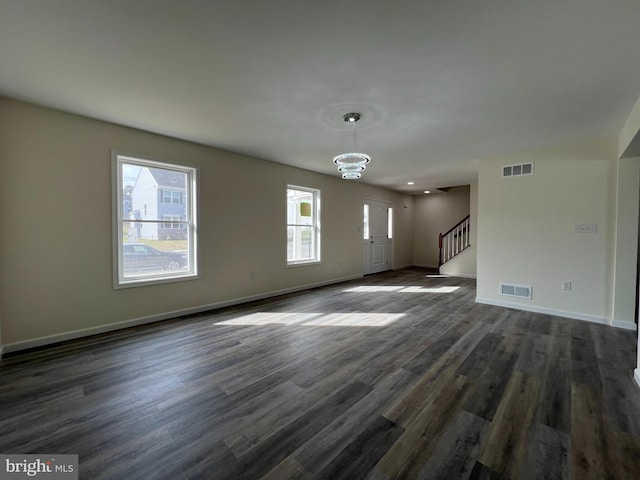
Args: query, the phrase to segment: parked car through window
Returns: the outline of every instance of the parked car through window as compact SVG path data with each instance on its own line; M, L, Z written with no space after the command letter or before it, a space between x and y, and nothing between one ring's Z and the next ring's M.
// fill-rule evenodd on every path
M123 266L125 272L130 273L141 271L159 270L178 270L188 265L188 259L187 255L179 252L170 252L158 250L148 245L140 243L125 243L123 246Z

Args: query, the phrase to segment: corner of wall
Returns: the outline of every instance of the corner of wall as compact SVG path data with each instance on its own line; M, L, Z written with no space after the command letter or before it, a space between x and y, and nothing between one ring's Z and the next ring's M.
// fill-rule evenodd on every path
M612 233L614 237L612 241L613 250L612 255L611 307L613 323L633 323L635 316L635 299L636 293L638 229L640 178L640 158L627 158L618 160L616 180L613 218L615 223Z
M620 133L618 141L618 153L619 158L623 158L636 156L640 156L640 96L631 111Z

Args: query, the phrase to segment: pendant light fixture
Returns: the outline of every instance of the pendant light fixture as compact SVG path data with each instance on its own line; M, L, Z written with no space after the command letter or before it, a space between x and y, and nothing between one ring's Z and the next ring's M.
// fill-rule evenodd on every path
M361 178L361 172L365 170L366 166L370 161L369 155L359 152L356 128L356 124L362 116L358 113L348 113L343 116L346 126L343 133L341 146L343 150L347 152L338 155L333 158L334 163L342 174L342 179L357 179Z

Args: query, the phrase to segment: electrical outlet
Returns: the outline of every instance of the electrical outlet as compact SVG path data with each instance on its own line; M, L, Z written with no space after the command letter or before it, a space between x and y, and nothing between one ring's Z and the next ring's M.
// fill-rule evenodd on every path
M562 290L567 291L571 291L572 289L572 283L570 280L566 280L562 282Z
M593 234L597 233L597 224L574 224L573 228L573 232L576 233L580 234L582 233Z

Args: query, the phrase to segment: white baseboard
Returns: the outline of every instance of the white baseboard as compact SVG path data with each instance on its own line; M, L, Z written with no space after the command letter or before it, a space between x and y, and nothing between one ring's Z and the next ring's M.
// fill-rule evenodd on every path
M637 330L637 326L634 322L630 322L615 320L614 319L611 323L612 326L629 330L635 331Z
M635 380L639 387L640 387L640 367L634 370L634 376Z
M560 310L518 303L508 302L485 298L480 297L476 297L475 301L479 303L515 309L564 317L568 318L588 321L601 324L612 325L608 318L574 312Z
M356 275L279 290L199 306L141 317L118 322L60 333L2 345L3 353L8 353L47 345L88 336L169 319L245 303L309 289L361 278L362 274Z

